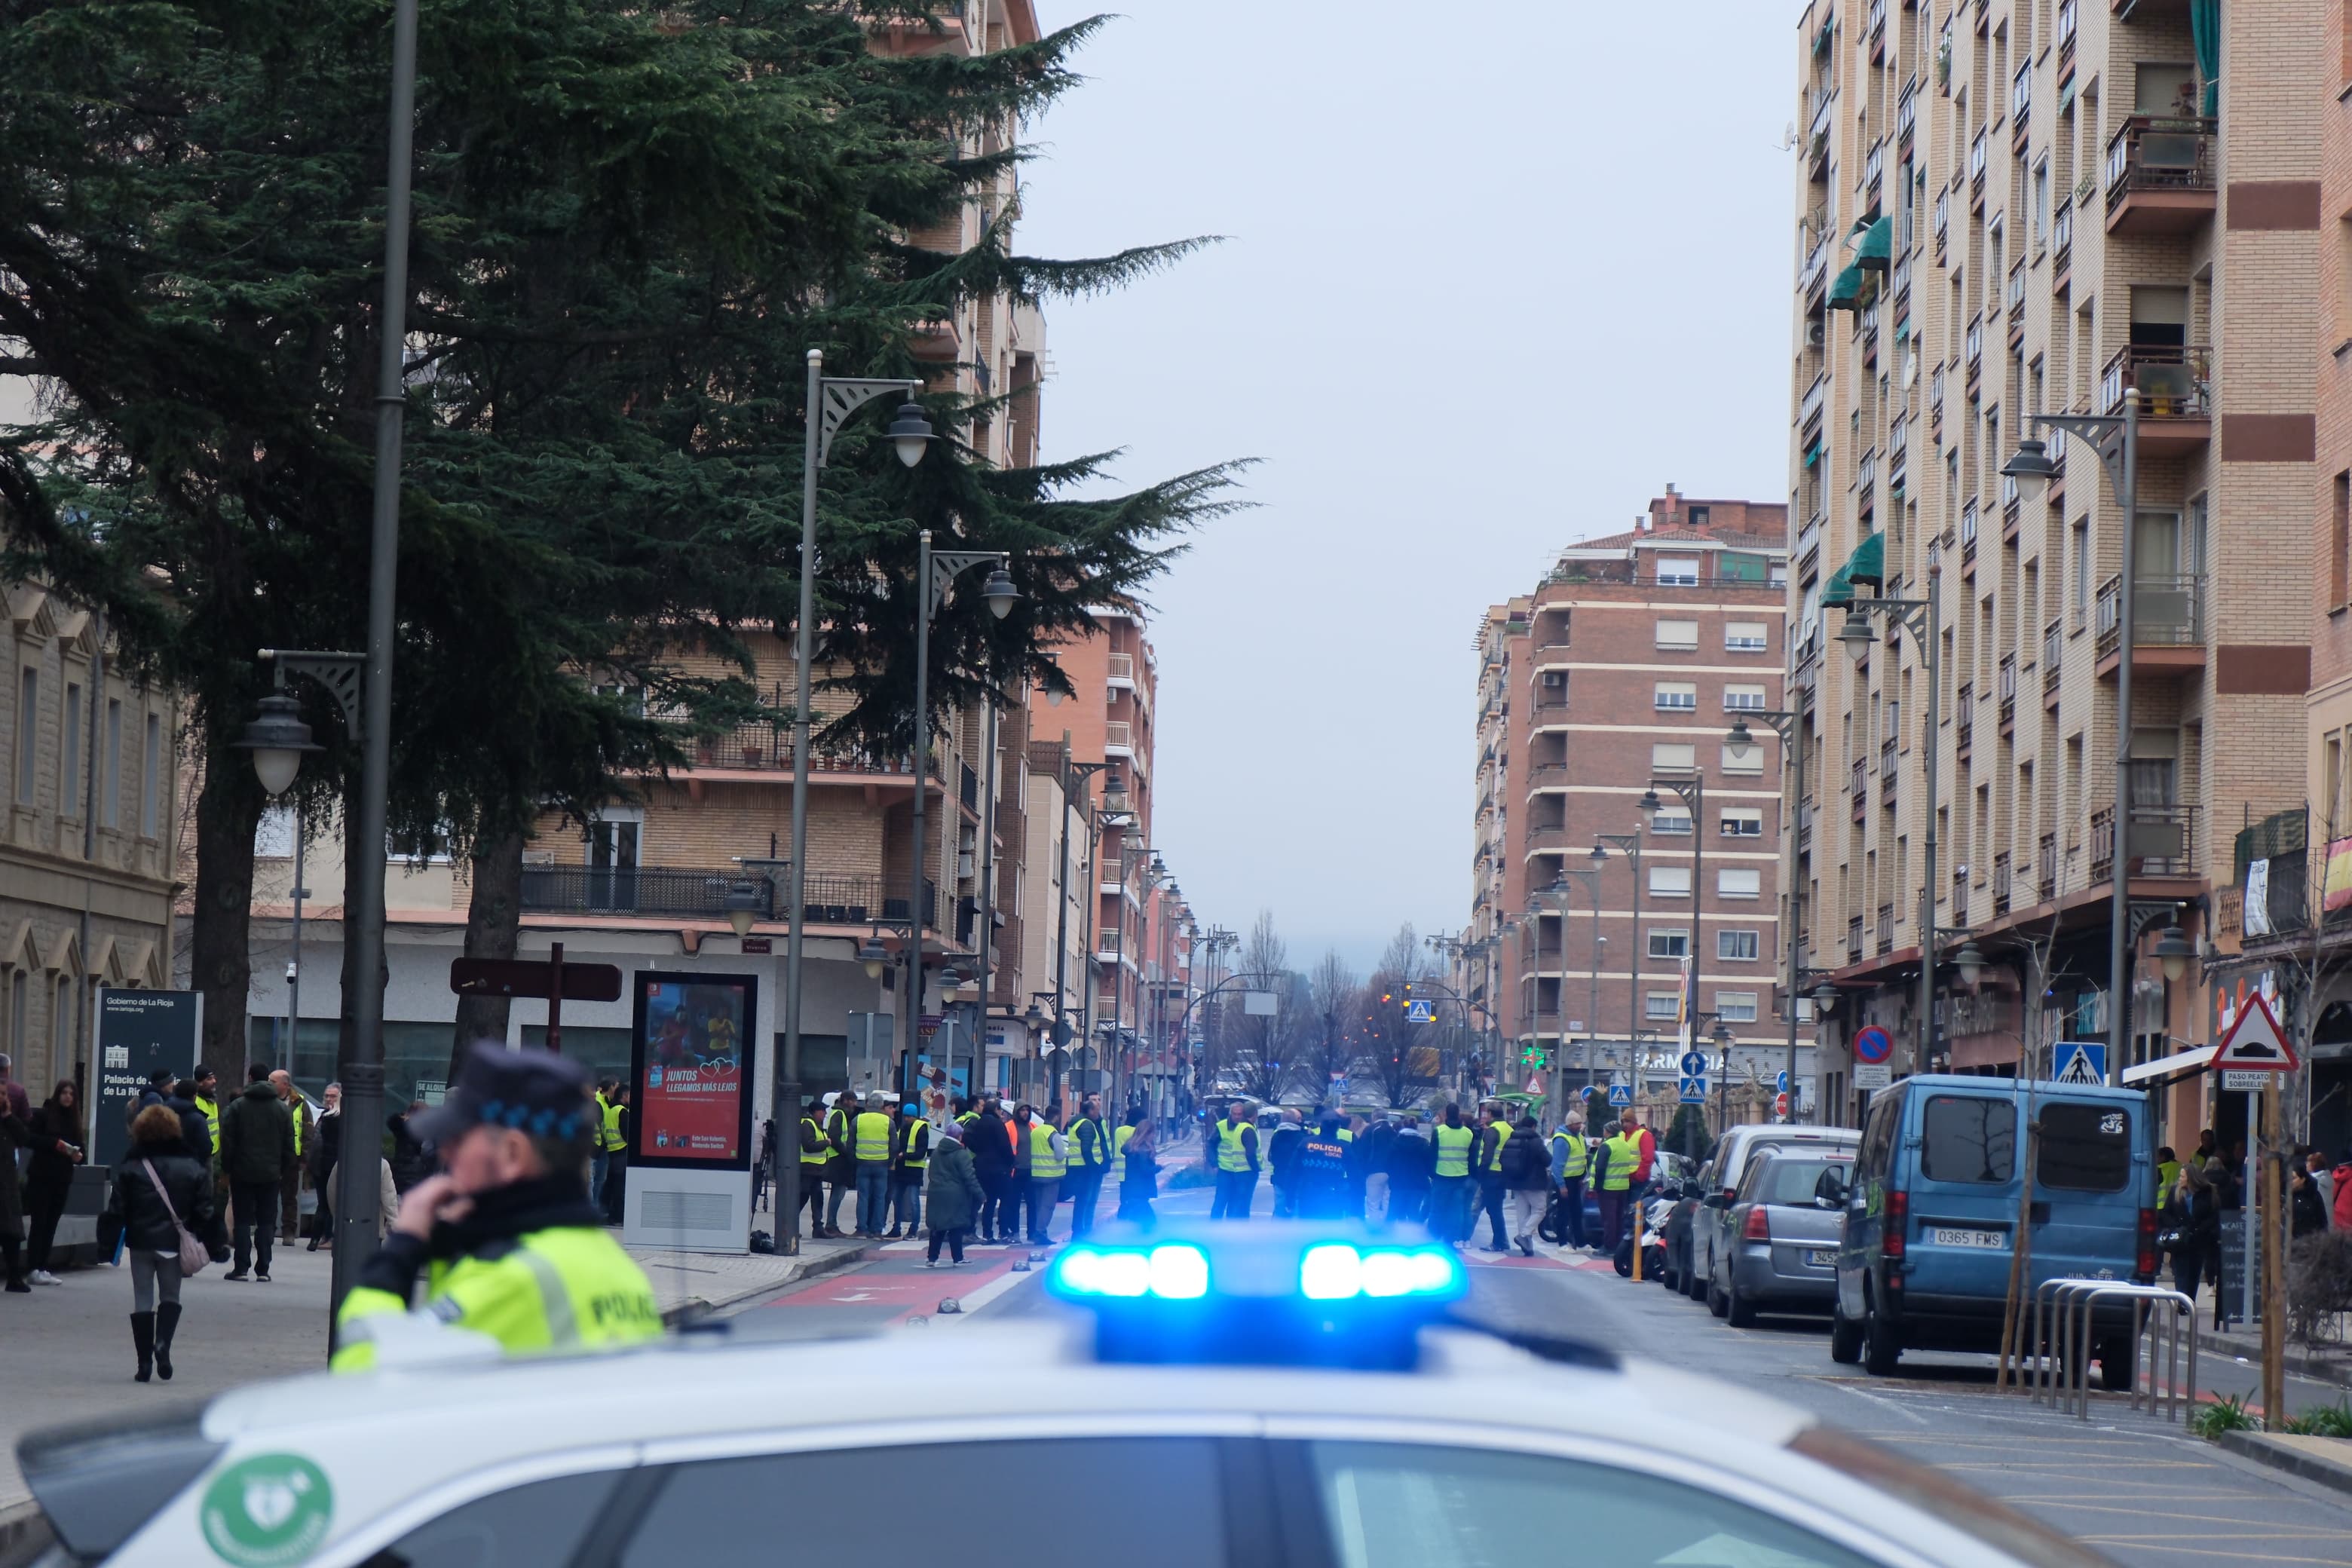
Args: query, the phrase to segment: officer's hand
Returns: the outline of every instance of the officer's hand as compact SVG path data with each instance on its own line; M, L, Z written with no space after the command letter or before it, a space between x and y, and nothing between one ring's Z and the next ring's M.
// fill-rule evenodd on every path
M472 1198L458 1190L454 1178L445 1173L429 1177L415 1185L403 1200L393 1230L422 1240L428 1238L436 1222L459 1220L474 1206Z

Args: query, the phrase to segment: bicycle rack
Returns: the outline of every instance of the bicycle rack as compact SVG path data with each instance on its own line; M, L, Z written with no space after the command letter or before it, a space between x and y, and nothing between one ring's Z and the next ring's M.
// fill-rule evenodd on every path
M2143 1333L2149 1337L2148 1378L2145 1393L2148 1415L2157 1416L2162 1398L2162 1420L2178 1424L2194 1405L2197 1355L2194 1302L2178 1290L2107 1280L2061 1278L2042 1281L2033 1291L2033 1333L2028 1347L2041 1357L2041 1365L2024 1382L2032 1402L2062 1409L2062 1400L2071 1402L2078 1419L2087 1421L2090 1403L2087 1375L2095 1310L2102 1300L2125 1300L2132 1303L2133 1323L2131 1340L2136 1358ZM2127 1408L2139 1409L2144 1393L2137 1377ZM2160 1394L2156 1383L2159 1352L2164 1361L2164 1385ZM2174 1309L2168 1315L2154 1312L2156 1302L2168 1302ZM2187 1342L2185 1382L2180 1378L2183 1338Z

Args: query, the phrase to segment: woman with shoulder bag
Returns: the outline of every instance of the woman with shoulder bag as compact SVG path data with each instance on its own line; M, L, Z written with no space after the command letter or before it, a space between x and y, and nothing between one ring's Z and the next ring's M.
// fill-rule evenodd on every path
M228 1254L215 1206L209 1169L185 1152L180 1119L170 1108L157 1103L142 1110L131 1125L132 1148L114 1169L109 1205L100 1225L100 1245L110 1251L114 1234L119 1233L131 1269L133 1302L131 1322L138 1360L135 1381L148 1382L152 1370L168 1382L173 1375L171 1350L181 1310L181 1280Z
M2182 1165L2167 1215L2174 1232L2170 1250L2175 1288L2193 1300L2210 1268L2218 1279L2220 1228L2219 1211L2213 1184L2206 1170L2195 1165Z

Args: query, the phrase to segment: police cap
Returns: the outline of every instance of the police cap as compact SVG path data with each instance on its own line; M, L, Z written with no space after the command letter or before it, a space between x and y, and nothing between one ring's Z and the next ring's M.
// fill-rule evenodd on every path
M459 1077L442 1103L420 1116L412 1131L422 1140L447 1143L478 1123L515 1128L535 1137L568 1139L579 1136L590 1119L589 1073L577 1063L541 1049L518 1049L484 1042L472 1046Z

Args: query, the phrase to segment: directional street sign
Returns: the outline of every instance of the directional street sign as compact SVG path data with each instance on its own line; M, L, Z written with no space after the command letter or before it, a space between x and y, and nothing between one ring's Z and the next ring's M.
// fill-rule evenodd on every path
M1704 1104L1707 1094L1707 1080L1703 1077L1686 1077L1679 1079L1680 1101L1686 1104Z
M1409 1002L1407 1022L1413 1024L1429 1024L1434 1021L1434 1005L1433 1001L1424 999L1415 999Z
M1693 1049L1681 1055L1679 1066L1681 1075L1685 1078L1702 1078L1706 1076L1708 1064L1705 1054Z
M2106 1081L2106 1046L2100 1042L2062 1042L2055 1047L2054 1059L2060 1064L2053 1080L2072 1086L2091 1087L2103 1086Z
M1784 1068L1776 1074L1776 1092L1785 1096L1790 1090L1790 1085L1789 1072Z
M1613 1106L1630 1106L1633 1102L1632 1094L1629 1086L1621 1083L1612 1085L1609 1091L1609 1103Z
M2266 1071L2275 1073L2294 1070L2300 1065L2292 1046L2285 1038L2264 997L2258 992L2250 994L2210 1064L2210 1068L2240 1072Z

